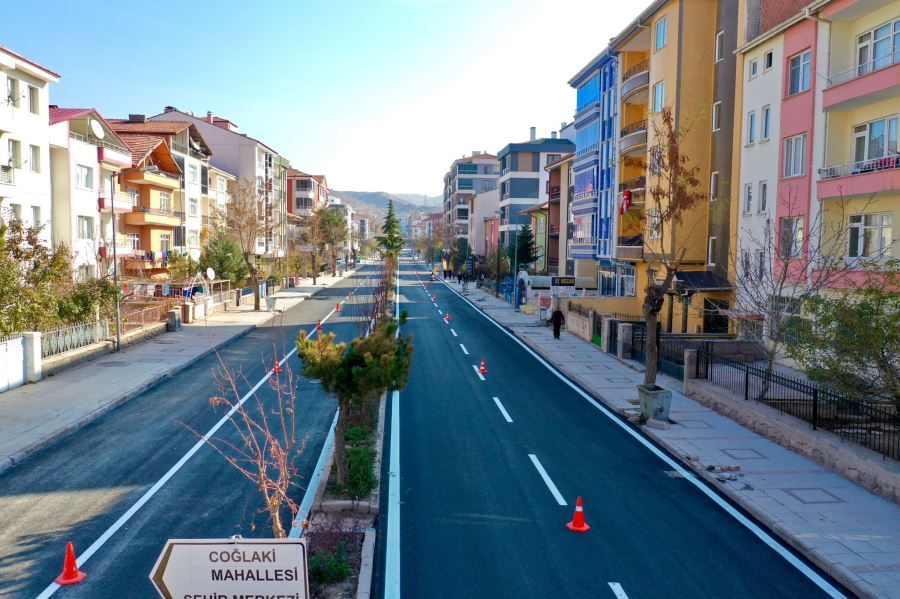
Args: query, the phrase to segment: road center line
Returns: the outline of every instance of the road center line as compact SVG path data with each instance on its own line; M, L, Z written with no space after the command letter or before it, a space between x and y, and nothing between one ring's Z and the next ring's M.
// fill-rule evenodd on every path
M437 307L438 307L438 305L435 301L434 303L434 306Z
M443 312L439 309L437 310L439 314L443 314Z
M451 328L450 330L454 337L456 337L458 336L454 329Z
M465 346L463 344L459 344L462 350L465 355L469 355L469 353Z
M609 582L608 584L617 598L618 599L629 599L623 588L621 584L617 582Z
M567 506L566 502L538 459L535 454L528 454L532 462L557 502L561 506Z
M483 375L479 372L478 366L473 364L472 366L476 374L480 379L480 380L485 381L485 379Z
M502 414L505 419L508 423L514 423L507 411L502 404L498 397L493 397L493 400Z

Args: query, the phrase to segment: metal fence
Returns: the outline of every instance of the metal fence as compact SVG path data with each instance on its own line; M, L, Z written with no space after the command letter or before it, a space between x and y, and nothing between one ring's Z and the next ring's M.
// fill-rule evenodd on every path
M152 324L161 322L162 318L162 306L152 306L122 314L123 333L127 333L133 331L138 330Z
M79 323L57 327L47 331L42 331L41 340L41 349L42 357L45 358L99 342L109 337L110 333L109 321L105 319L96 321Z
M709 351L712 346L712 340L693 337L686 337L658 334L658 370L680 380L684 380L684 352L689 349L693 349ZM646 351L647 335L646 326L633 326L630 352L631 358L642 363L646 362ZM661 325L657 323L658 331Z
M808 422L813 430L821 428L893 459L900 459L900 416L887 398L872 396L851 397L781 373L768 372L766 368L749 363L737 362L719 355L711 347L698 351L696 377L725 388L749 401L751 399Z

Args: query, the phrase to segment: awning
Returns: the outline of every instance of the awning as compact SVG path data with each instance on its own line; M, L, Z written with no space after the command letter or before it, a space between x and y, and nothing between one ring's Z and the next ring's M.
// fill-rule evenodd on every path
M708 291L728 291L734 288L727 280L710 271L677 271L674 280L675 283L680 285L685 288L699 292Z

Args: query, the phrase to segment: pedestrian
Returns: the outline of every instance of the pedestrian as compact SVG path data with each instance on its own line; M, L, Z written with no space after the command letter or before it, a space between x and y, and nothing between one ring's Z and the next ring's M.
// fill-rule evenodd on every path
M563 313L557 304L551 316L551 321L553 328L553 334L555 339L560 339L560 333L561 327L564 321Z

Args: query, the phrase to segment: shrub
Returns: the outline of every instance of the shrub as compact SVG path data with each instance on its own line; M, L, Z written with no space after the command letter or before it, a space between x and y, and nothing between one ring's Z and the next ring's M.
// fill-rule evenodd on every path
M360 498L368 496L377 483L374 471L374 451L367 447L351 447L347 449L349 477L346 489L352 497Z
M364 426L356 426L348 429L345 434L345 440L348 445L355 445L365 441L368 438L369 432Z
M323 584L342 582L350 576L350 567L347 549L345 541L340 541L334 551L327 551L321 550L314 553L309 557L308 563L310 578L314 583Z

